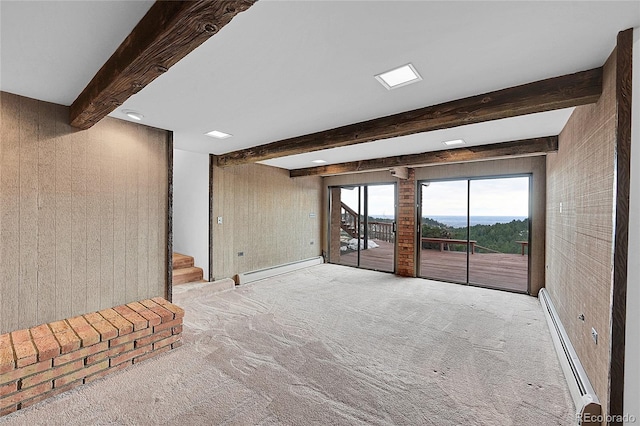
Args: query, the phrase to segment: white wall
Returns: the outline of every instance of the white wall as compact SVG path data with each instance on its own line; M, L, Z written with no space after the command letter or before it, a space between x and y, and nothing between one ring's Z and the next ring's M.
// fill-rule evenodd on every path
M627 310L626 333L624 413L630 416L634 416L637 424L640 420L640 263L639 259L640 245L640 118L640 28L634 28L633 62L632 122L631 184L630 201L629 254L627 301Z
M205 281L209 276L209 159L209 155L174 149L173 168L173 251L195 257L195 266L203 268Z

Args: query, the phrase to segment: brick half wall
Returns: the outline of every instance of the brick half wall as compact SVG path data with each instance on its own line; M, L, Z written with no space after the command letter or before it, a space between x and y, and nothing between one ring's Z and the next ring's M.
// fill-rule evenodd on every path
M160 297L128 304L5 334L0 335L0 417L99 378L174 348L181 346L181 338L184 310Z

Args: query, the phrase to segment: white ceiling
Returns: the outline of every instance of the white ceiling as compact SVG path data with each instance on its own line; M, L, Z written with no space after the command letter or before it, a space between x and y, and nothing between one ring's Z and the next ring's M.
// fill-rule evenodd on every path
M110 115L124 119L123 108L144 113L144 124L174 131L175 148L199 152L219 154L512 86L601 66L613 49L618 31L640 26L640 2L587 1L553 2L336 1L261 1L234 18L231 23ZM1 90L69 105L149 7L149 1L17 2L1 0ZM570 113L569 109L299 155L270 160L264 163L285 168L311 167L313 158L335 163L444 149L443 140L462 138L472 145L559 134ZM424 78L421 82L387 92L372 76L411 61ZM221 141L203 135L214 128L234 135Z
M152 5L154 1L16 1L0 0L0 88L4 91L59 104L70 105Z

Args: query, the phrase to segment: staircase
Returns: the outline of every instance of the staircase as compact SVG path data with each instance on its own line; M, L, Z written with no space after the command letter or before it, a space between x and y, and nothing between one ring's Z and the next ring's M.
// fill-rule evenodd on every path
M355 211L350 208L343 202L341 202L341 229L351 236L353 238L358 238L358 232L356 228L358 215Z
M203 279L203 269L194 266L194 257L189 256L178 253L173 253L172 258L173 271L172 272L172 284L176 285L195 282L205 282Z

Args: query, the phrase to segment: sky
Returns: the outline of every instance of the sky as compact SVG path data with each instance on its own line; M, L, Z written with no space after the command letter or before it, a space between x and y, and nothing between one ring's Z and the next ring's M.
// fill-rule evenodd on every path
M515 177L513 178L471 180L471 216L509 216L524 217L528 216L529 206L529 177ZM460 181L443 181L431 182L423 187L423 216L466 216L467 210L467 180ZM395 198L393 185L370 185L369 190L369 216L379 215L390 216L394 214L394 206ZM343 189L341 199L354 210L358 204L358 188L350 189Z
M472 180L470 192L470 216L528 216L529 204L529 177L524 177ZM467 206L467 181L442 181L438 182L432 182L424 188L423 199L423 216L466 216Z

